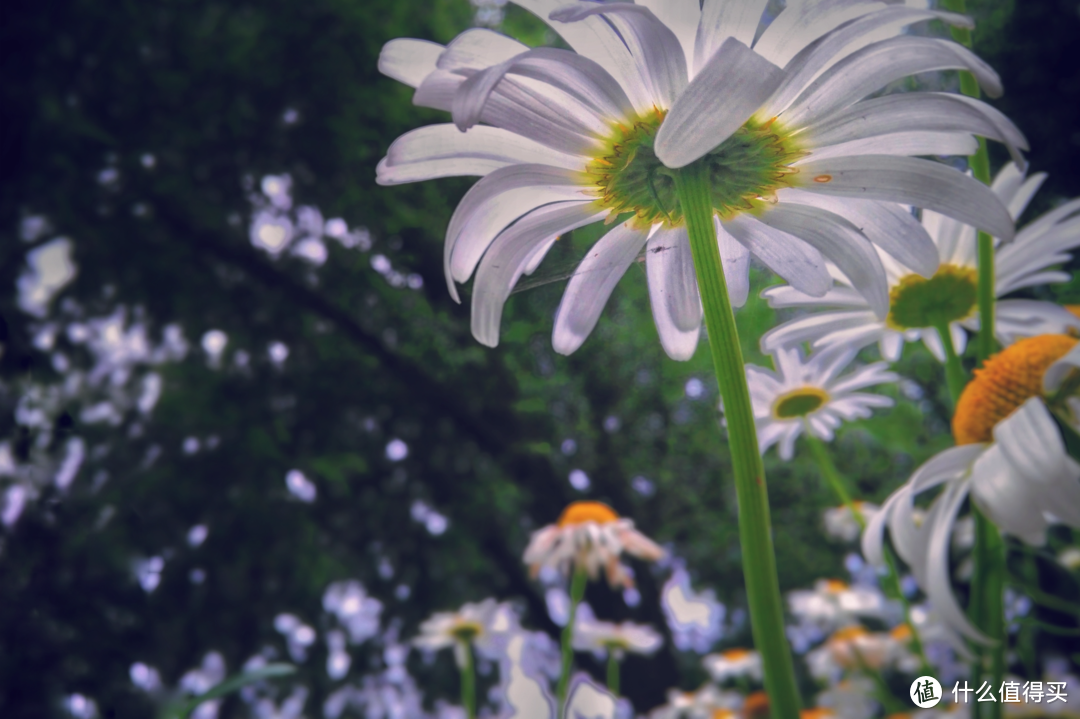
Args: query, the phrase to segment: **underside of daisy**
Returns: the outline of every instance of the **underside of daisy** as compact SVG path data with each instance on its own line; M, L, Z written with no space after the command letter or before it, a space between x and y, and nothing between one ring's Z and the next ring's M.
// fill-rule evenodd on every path
M914 273L903 276L890 292L890 308L886 323L891 329L902 330L944 326L950 323L967 319L977 311L978 271L971 267L943 263L932 277L926 278Z
M780 395L773 403L772 411L774 416L779 419L790 419L804 417L814 412L830 401L829 393L818 387L807 386Z
M1014 412L1030 398L1043 396L1044 376L1049 368L1073 349L1079 340L1063 335L1041 335L1018 342L989 359L981 370L976 370L974 378L965 389L958 402L953 422L953 434L958 445L970 444L993 441L993 430L996 425Z

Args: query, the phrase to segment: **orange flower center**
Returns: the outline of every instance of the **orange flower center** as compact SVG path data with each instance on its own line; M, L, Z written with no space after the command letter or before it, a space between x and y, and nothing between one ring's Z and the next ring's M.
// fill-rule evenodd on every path
M827 593L840 593L848 589L848 585L843 581L835 579L829 579L824 581L824 588Z
M722 651L721 656L728 661L736 661L744 659L750 654L750 650L742 648L734 648L723 652Z
M952 427L956 443L962 445L992 441L994 427L1027 400L1043 394L1043 377L1047 369L1071 350L1078 339L1062 335L1042 335L1020 341L987 360L983 368L975 371L975 377L967 386L958 401Z
M769 707L769 701L765 692L761 691L757 691L750 694L745 698L742 712L744 717L751 719L759 717L767 716Z
M851 626L835 631L830 640L836 642L849 642L859 637L868 635L868 631L864 628L860 626Z
M571 504L564 510L557 523L559 527L578 525L590 522L598 524L605 524L617 521L620 516L610 507L603 503L591 501L579 501Z
M712 719L734 719L735 713L728 709L715 709L712 714Z
M894 640L904 642L910 641L912 637L912 631L910 625L906 624L901 624L891 630L890 635Z
M800 711L800 719L827 719L835 715L834 711L828 708L822 707L816 707L814 708L806 709Z

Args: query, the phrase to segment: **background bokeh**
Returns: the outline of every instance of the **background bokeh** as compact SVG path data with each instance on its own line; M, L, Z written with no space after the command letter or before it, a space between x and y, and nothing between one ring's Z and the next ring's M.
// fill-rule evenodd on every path
M387 642L408 638L431 612L492 596L517 602L529 626L555 633L541 586L519 560L530 531L554 520L568 502L585 497L608 502L685 562L696 589L711 588L728 609L719 648L748 643L730 463L718 428L717 391L704 344L690 363L664 357L649 313L643 271L626 274L594 335L569 359L551 351L549 330L563 284L552 282L513 296L497 350L482 348L468 333L468 309L449 300L441 273L441 234L468 181L446 180L393 188L375 186L375 165L396 135L440 117L410 104L410 90L376 73L381 44L400 35L446 42L473 23L496 25L532 44L552 42L541 23L512 7L455 0L166 0L151 3L78 0L5 0L0 11L0 123L0 646L0 717L18 719L69 715L73 693L93 699L100 717L154 716L154 697L133 682L133 663L155 668L168 688L215 650L232 673L254 655L297 662L310 717L340 684L384 669ZM1033 170L1051 173L1029 217L1080 191L1080 68L1075 50L1080 14L1075 0L980 0L976 49L1002 74L1008 93L997 103L1029 135ZM834 446L839 466L866 499L880 500L924 459L950 443L941 368L922 347L908 349L895 408L841 433ZM767 463L781 583L785 591L844 573L845 551L822 533L821 510L834 501L806 457L783 464L770 452ZM640 602L592 584L586 598L601 617L653 623L668 637L658 659L627 661L623 688L641 711L660 703L668 686L694 687L703 677L696 654L673 647L657 594L670 570L635 564ZM383 605L380 634L355 648L346 678L328 678L324 593L332 581L356 579ZM457 693L452 662L426 663L414 653L406 665L431 702ZM774 312L755 296L738 315L747 360L763 364L756 338L776 321ZM589 227L560 242L545 264L558 269L579 258L598 230ZM296 652L278 621L284 612L312 628L316 639ZM234 696L220 707L221 717L248 716L249 704ZM1080 302L1080 283L1050 297ZM755 289L774 282L759 271Z

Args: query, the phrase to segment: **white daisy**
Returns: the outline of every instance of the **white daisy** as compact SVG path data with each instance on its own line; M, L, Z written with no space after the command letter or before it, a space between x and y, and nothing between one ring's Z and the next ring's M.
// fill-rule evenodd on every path
M852 542L859 538L865 523L869 521L879 510L878 506L868 502L856 501L852 503L857 511L861 516L862 524L847 504L825 510L823 517L826 535L844 542Z
M863 586L851 586L841 580L831 579L817 580L812 590L796 590L788 593L788 606L793 616L802 623L814 626L825 632L830 632L865 619L873 619L890 623L902 612L895 603L889 601L878 588Z
M637 624L630 622L616 623L598 620L587 603L580 605L577 610L572 643L574 650L591 652L599 658L606 658L610 653L619 661L628 653L651 655L661 647L663 642L662 636L650 626Z
M707 684L694 692L683 692L673 689L668 692L668 702L648 714L649 719L734 719L741 714L748 719L757 719L761 715L746 711L738 711L747 709L743 696L733 692L721 690L712 684ZM764 699L763 692L756 695Z
M497 659L501 647L497 640L499 636L514 632L517 628L516 616L509 604L496 602L492 597L477 603L467 603L456 611L435 613L420 625L420 634L412 640L413 646L425 651L433 652L448 647L453 647L458 667L465 667L467 660L466 653L470 645L487 658Z
M1076 390L1079 385L1080 349L1075 338L1058 335L1045 335L1020 341L989 359L961 395L953 421L953 434L959 446L941 452L920 467L904 486L891 495L863 535L863 553L874 564L882 564L884 533L887 525L898 555L910 566L913 574L946 624L973 639L984 638L969 622L950 589L949 547L957 517L969 494L982 513L1002 531L1035 546L1044 543L1047 526L1058 521L1080 529L1080 465L1067 454L1063 437L1051 413L1074 427L1080 427ZM913 520L914 499L923 492L942 487L921 524Z
M447 231L443 265L451 295L474 274L471 330L482 344L496 346L503 306L521 276L533 272L560 235L593 222L620 222L591 248L567 287L555 319L552 344L559 353L575 352L592 330L616 283L643 250L654 317L663 347L672 358L688 359L697 345L702 313L685 223L674 186L673 172L697 162L708 169L718 242L733 303L741 306L748 292L748 260L751 254L809 296L824 296L832 284L823 254L843 270L882 319L888 313L888 284L876 246L930 277L938 267L937 252L925 231L899 203L932 209L1010 239L1012 220L996 196L981 184L948 166L915 156L973 154L976 134L1006 143L1015 158L1026 145L1021 133L997 111L969 97L910 91L863 100L896 80L919 73L958 69L973 72L990 97L1001 93L998 76L971 52L950 41L902 34L913 23L935 19L970 28L964 16L890 4L843 0L792 0L770 24L761 25L767 0L643 0L639 3L514 0L550 24L572 50L529 47L487 29L467 30L447 46L401 38L385 45L378 65L384 74L417 88L413 103L451 112L455 123L422 127L397 139L378 166L378 182L388 185L451 176L484 176L461 201Z
M879 671L895 668L905 672L916 671L920 665L920 659L910 651L911 630L905 623L888 632L871 632L861 625L848 626L833 633L822 646L807 654L807 662L812 674L818 679L835 681L847 671L868 669Z
M706 656L703 660L703 666L715 682L721 683L729 679L747 678L759 681L763 680L763 672L761 656L757 651L741 648L735 648Z
M856 391L871 386L898 381L898 376L888 370L884 361L864 366L842 377L837 376L853 361L856 349L839 348L817 353L804 361L801 348L779 349L772 355L776 371L748 364L746 370L761 453L778 442L781 459L790 460L794 455L795 441L804 430L825 441L831 441L842 421L869 417L874 407L890 407L895 403L888 397Z
M570 504L564 511L557 522L534 532L524 555L524 561L536 576L544 566L550 566L565 574L580 569L588 573L590 579L596 579L600 569L604 569L609 585L631 587L633 583L629 573L619 560L623 552L651 561L657 561L665 555L664 550L634 528L632 520L620 517L613 509L599 502L581 501Z
M891 362L899 359L904 343L921 339L936 357L944 362L945 354L937 327L947 325L958 355L966 348L967 331L979 330L977 299L977 244L975 227L924 209L921 221L935 245L940 263L936 273L927 280L919 268L881 253L889 281L889 315L882 318L837 268L831 268L838 284L822 297L813 297L790 286L771 287L762 293L775 308L829 309L781 324L762 337L762 346L767 351L808 341L816 348L839 346L859 348L877 342L883 357ZM995 256L996 296L1001 298L1021 289L1043 284L1068 281L1071 275L1055 268L1072 258L1068 251L1080 246L1080 198L1047 213L1017 232L1014 242L1000 246ZM995 302L995 334L1002 346L1024 337L1080 331L1080 319L1066 309L1048 302L1025 299L1006 299ZM1000 171L992 187L1015 219L1021 215L1046 177L1044 172L1025 179L1024 172L1011 162Z

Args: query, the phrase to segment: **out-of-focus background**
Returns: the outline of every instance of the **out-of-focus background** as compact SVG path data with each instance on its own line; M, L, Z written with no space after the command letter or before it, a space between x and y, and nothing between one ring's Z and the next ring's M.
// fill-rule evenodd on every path
M694 688L704 677L697 651L748 644L732 482L717 415L718 395L705 346L686 364L663 356L649 314L643 271L627 273L593 336L569 359L553 353L549 333L563 283L550 282L512 297L497 350L482 348L468 333L468 307L450 301L440 272L442 232L469 180L444 180L388 189L375 186L375 165L398 134L443 117L410 105L411 90L376 73L381 44L400 35L446 42L471 25L497 27L534 45L556 41L533 16L495 0L163 0L159 2L5 0L0 11L0 124L0 717L152 717L162 696L237 672L254 657L297 664L292 706L310 717L329 715L327 700L344 687L373 687L404 668L424 693L427 710L457 694L453 663L399 650L428 614L491 596L516 602L530 628L557 632L544 584L530 579L520 557L531 531L552 521L575 498L604 500L673 552L676 561L657 568L635 563L637 590L625 595L591 584L586 598L600 617L652 623L667 639L658 659L628 659L622 686L641 712L661 703L668 687ZM997 103L1029 135L1032 169L1051 174L1028 218L1080 192L1080 71L1075 52L1080 10L1075 0L979 0L977 50L1002 74L1008 93ZM906 353L896 407L838 436L837 462L865 500L879 500L949 440L942 369L923 348ZM785 591L852 570L852 547L827 538L820 513L834 501L807 459L781 463L771 451L767 459L780 577ZM672 636L658 599L660 586L683 567L695 592L715 595L724 619L694 640ZM287 716L273 687L224 700L218 717ZM755 296L738 315L748 361L765 364L756 341L776 315ZM540 275L571 266L596 235L587 229L558 244ZM1080 283L1047 297L1080 302ZM754 288L773 283L762 271Z

